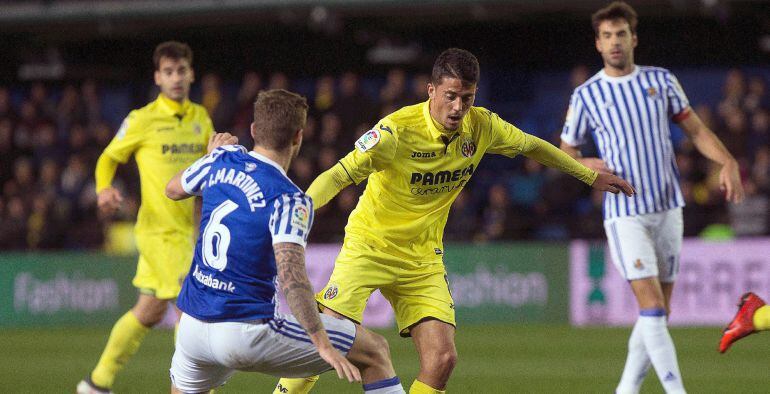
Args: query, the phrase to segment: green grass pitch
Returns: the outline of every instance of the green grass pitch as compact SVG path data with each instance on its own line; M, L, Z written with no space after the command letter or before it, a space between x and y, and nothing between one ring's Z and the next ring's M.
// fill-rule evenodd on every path
M487 326L461 326L457 334L459 362L447 387L451 393L612 393L625 361L626 343L630 329L591 328L583 329L549 325L491 325ZM3 392L24 393L72 393L76 384L95 364L109 333L109 328L52 328L48 329L0 329L0 380ZM673 328L671 332L677 347L680 365L687 390L694 393L768 393L768 369L770 363L770 336L756 335L746 338L723 356L715 350L720 334L719 328ZM168 369L172 352L172 331L154 330L148 336L137 354L118 377L114 389L116 393L166 393L169 386ZM418 370L417 357L410 340L398 338L394 329L381 331L390 342L396 370L407 389ZM239 373L216 393L271 393L276 382L276 378L252 373ZM360 386L342 382L332 373L326 373L317 384L314 393L361 393ZM652 370L643 387L642 393L663 393Z

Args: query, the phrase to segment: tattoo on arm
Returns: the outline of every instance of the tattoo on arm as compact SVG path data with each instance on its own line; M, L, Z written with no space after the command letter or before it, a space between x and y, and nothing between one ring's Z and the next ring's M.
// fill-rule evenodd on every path
M313 290L306 273L304 248L300 245L292 243L279 243L274 246L274 250L280 286L292 313L309 334L313 334L323 329L318 310L313 294Z

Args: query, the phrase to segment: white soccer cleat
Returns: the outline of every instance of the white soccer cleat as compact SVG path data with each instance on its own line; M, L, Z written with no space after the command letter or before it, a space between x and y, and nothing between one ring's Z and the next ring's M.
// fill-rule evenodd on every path
M79 382L76 388L76 394L114 394L108 389L103 389L96 386L91 383L89 379L84 379Z

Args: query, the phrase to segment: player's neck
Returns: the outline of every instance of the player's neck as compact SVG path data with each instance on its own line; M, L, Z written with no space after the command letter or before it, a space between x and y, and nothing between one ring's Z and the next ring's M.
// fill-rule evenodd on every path
M612 77L620 77L625 76L630 74L634 71L636 67L634 63L630 62L622 68L617 68L610 65L606 63L604 65L604 71L607 76Z
M288 171L292 158L290 153L286 152L281 152L270 149L267 149L258 145L254 145L253 151L271 160L280 166L285 170L283 171Z

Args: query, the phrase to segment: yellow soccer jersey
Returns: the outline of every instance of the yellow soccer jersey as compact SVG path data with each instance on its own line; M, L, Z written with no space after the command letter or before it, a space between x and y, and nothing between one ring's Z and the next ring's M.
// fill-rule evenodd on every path
M177 232L192 237L193 223L194 199L174 201L165 197L165 188L168 181L181 170L187 167L206 153L208 141L213 132L213 125L204 107L187 101L182 105L159 94L159 98L140 109L132 111L124 121L116 135L106 149L104 153L120 163L125 163L133 153L136 159L141 181L141 203L135 228L137 235Z
M356 142L355 149L340 161L351 180L357 184L368 178L368 184L357 206L350 216L346 229L346 239L368 244L385 253L413 261L440 261L443 253L443 233L451 204L475 171L483 155L491 153L513 157L522 152L530 152L535 146L543 141L520 130L485 108L471 107L457 131L446 131L430 117L428 102L402 108L386 117ZM592 183L596 176L594 172L574 162L565 164L571 172L587 183ZM563 160L556 160L557 166L565 167Z

